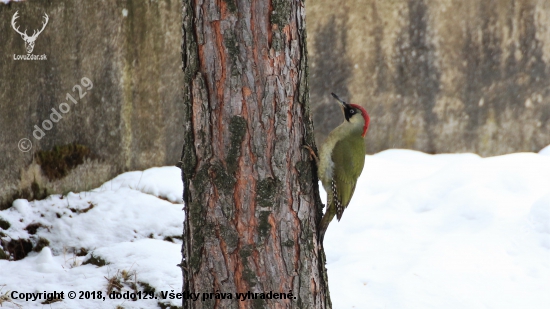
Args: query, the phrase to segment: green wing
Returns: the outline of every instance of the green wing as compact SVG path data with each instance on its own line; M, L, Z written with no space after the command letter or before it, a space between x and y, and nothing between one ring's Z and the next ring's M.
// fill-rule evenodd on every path
M336 188L337 196L332 197L338 200L335 204L340 204L343 208L339 211L337 211L338 219L339 220L344 209L346 208L350 201L354 192L357 180L361 173L364 166L365 156L365 144L364 139L360 136L351 136L336 143L332 156L332 160L334 164L333 175L333 181Z

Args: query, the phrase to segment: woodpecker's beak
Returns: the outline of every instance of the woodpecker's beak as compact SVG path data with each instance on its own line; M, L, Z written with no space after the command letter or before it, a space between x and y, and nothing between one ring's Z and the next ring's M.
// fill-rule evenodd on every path
M348 104L339 98L335 93L331 93L331 94L337 101L341 103L342 107L344 108L348 106Z
M345 116L345 110L349 108L349 105L338 97L335 93L331 93L331 94L340 104L341 109Z

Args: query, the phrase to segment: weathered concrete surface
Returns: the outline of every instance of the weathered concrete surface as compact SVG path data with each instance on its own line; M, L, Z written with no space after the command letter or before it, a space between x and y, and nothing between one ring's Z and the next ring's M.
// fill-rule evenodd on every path
M537 151L550 143L550 82L549 78L550 44L550 0L350 0L344 2L322 0L307 2L308 47L310 56L310 86L314 123L321 141L327 133L343 119L330 113L339 111L329 95L332 90L352 102L362 104L371 114L371 126L368 136L368 152L372 153L389 148L410 148L432 153L459 152L474 152L486 156L521 151Z
M550 2L542 0L351 0L344 2L321 0L306 2L309 52L311 101L318 141L341 121L336 104L331 99L330 92L335 92L352 102L362 104L371 112L372 123L368 137L369 153L395 147L416 149L434 153L472 151L486 156L518 151L537 151L550 142L550 86L548 82L550 54ZM181 155L182 84L181 57L181 1L151 1L139 2L111 1L29 1L0 6L0 135L0 208L17 196L31 197L47 193L76 191L93 188L119 172L175 163ZM95 158L87 160L61 179L48 180L34 158L34 152L76 142L89 147ZM34 126L49 118L52 108L58 109L84 75L92 80L95 87L39 140L33 137ZM13 60L13 54L26 55L23 39L12 29L10 22L15 11L19 11L18 25L30 33L41 26L43 13L49 14L49 23L37 39L33 54L47 54L48 61L29 61ZM28 154L17 150L18 140L27 137L34 146Z
M20 196L31 198L45 193L76 191L93 188L120 172L176 163L181 155L182 84L184 79L181 67L181 1L62 1L29 1L0 6L0 127L0 207L7 207L13 198ZM89 148L95 157L76 167L64 178L53 180L47 179L34 157L38 150L50 150L55 146L64 145L76 142ZM29 35L42 26L44 12L49 15L49 22L37 39L33 54L47 56L47 61L30 61L14 60L14 54L26 55L24 41L12 28L10 22L16 10L20 12L17 22L22 32L26 27ZM33 137L34 126L49 118L53 107L59 112L59 104L67 102L71 109L39 140ZM73 87L80 84L83 77L88 77L93 83L93 88L81 100ZM18 140L28 138L32 143L32 150L24 154L18 148ZM76 105L67 100L67 93L78 99Z

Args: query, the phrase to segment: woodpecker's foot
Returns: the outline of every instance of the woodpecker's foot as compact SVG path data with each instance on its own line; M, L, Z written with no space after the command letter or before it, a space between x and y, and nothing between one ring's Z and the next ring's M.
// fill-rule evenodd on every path
M319 160L313 149L308 145L303 145L303 148L307 149L309 151L310 155L310 160L315 159L316 164L317 162L317 167L318 165Z

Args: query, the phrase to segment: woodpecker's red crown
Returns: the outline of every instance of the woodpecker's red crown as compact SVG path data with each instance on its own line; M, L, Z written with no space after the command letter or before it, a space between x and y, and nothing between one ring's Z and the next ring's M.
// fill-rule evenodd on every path
M348 104L349 107L350 105L350 114L352 111L356 111L352 113L355 114L358 112L360 112L364 119L365 125L364 123L362 137L365 137L367 131L370 123L370 117L366 110L361 106L356 104Z

